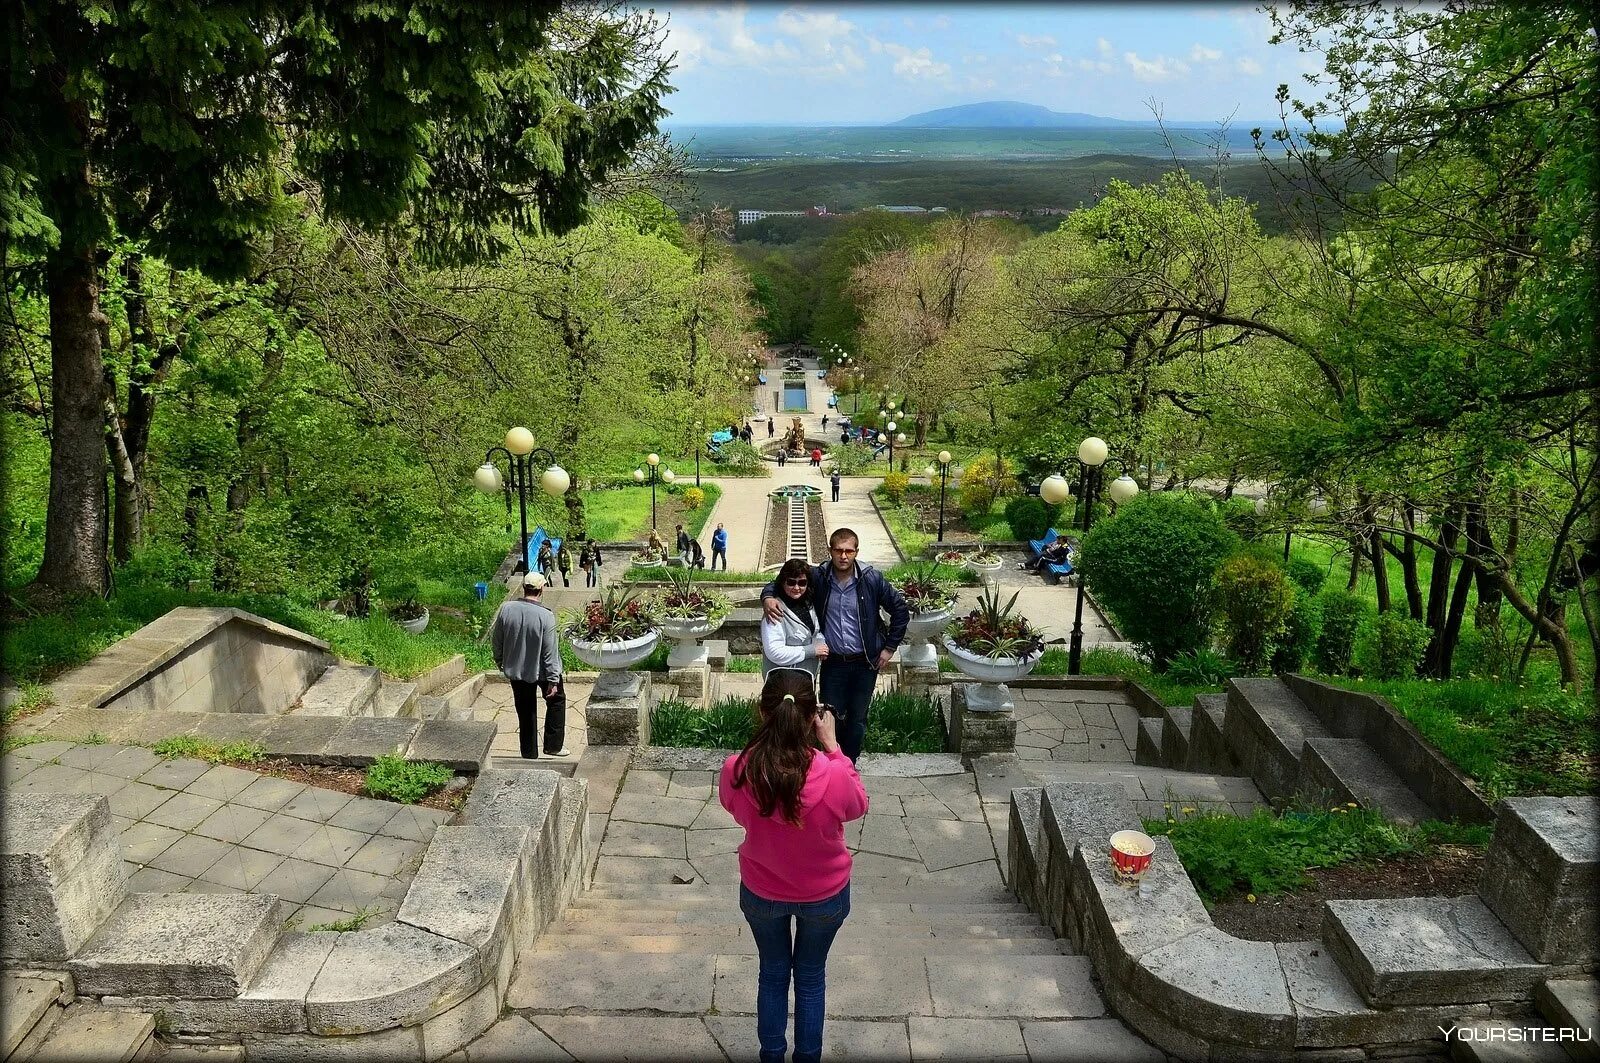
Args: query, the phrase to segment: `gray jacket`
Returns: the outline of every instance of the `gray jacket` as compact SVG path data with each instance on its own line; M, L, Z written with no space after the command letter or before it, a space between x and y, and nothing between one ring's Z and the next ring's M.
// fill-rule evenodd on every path
M537 683L559 682L562 677L562 667L554 613L547 606L525 599L516 599L505 603L499 608L491 629L491 645L495 662L509 679Z
M811 626L786 603L784 604L778 621L761 620L761 634L763 650L762 671L763 680L774 667L792 668L808 671L815 681L819 673L820 663L816 656L816 647L823 637L814 613L810 616Z

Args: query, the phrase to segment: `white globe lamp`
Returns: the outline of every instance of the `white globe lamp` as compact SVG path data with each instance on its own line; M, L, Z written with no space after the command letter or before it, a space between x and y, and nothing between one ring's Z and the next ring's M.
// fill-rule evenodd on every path
M535 441L532 432L526 428L518 426L508 430L505 439L505 447L512 454L519 457L527 455L534 449Z
M1108 444L1100 437L1091 436L1083 440L1078 447L1078 457L1083 464L1090 467L1098 467L1104 464L1109 454Z
M492 462L486 462L474 472L474 484L480 490L486 493L494 493L500 490L503 485L503 478L497 467Z
M1254 504L1254 511L1257 516L1264 516L1268 508L1268 504L1266 498L1257 498Z
M643 483L645 479L645 474L642 469L636 468L633 472L633 479L638 483Z
M1118 504L1125 504L1136 496L1140 490L1136 481L1125 473L1110 483L1107 490L1110 497Z
M676 474L669 468L663 470L661 474L663 481L670 483L674 482L676 478Z
M947 450L941 450L937 456L939 463L945 465L949 464L952 459L951 453Z
M1051 505L1058 505L1066 501L1070 494L1070 488L1066 479L1058 474L1052 474L1042 481L1040 487L1040 496L1042 500Z
M548 494L554 496L563 495L568 489L571 483L571 477L566 471L557 465L552 465L542 473L540 483L542 489Z

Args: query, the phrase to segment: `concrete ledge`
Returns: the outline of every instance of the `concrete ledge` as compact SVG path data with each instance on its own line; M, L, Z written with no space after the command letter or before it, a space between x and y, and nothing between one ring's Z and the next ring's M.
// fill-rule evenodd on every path
M1600 958L1600 910L1595 897L1600 888L1600 834L1595 826L1600 816L1600 799L1592 797L1532 797L1507 799L1500 802L1493 837L1477 892L1537 961L1555 963L1592 963Z
M306 996L307 1030L312 1033L335 1036L374 1032L397 1026L414 1026L444 1011L479 990L486 978L477 950L458 942L399 922L340 936Z
M502 937L512 935L518 898L528 896L527 883L533 873L533 832L526 827L464 826L438 827L396 916L397 921L472 947L488 970L496 964Z
M11 966L23 964L61 965L85 944L121 904L125 893L125 871L107 799L100 794L66 794L7 791L0 802L0 885L5 901L4 919L0 919L0 956Z
M454 685L465 673L465 659L463 655L457 654L444 662L410 680L415 685L417 693L423 695L433 695Z
M279 935L284 916L283 905L277 896L257 894L181 894L133 893L68 965L81 995L162 996L205 999L238 997L265 961Z
M423 720L405 753L406 760L437 762L458 771L478 773L488 761L490 747L498 730L494 721L467 721Z

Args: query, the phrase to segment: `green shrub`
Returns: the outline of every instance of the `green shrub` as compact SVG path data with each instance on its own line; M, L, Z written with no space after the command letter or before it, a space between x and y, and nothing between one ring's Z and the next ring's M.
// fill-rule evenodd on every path
M1294 588L1280 567L1247 553L1240 553L1226 560L1217 571L1214 582L1218 607L1221 613L1228 653L1246 674L1260 673L1265 667L1273 648L1283 631L1294 601Z
M1005 516L1015 538L1020 539L1035 540L1043 538L1049 526L1050 518L1048 508L1037 495L1021 495L1008 501L1005 507Z
M1225 501L1219 502L1218 507L1224 525L1246 542L1256 542L1262 536L1265 521L1255 513L1255 500L1241 496L1233 496Z
M712 461L718 468L719 475L731 471L749 472L764 469L764 458L761 452L756 446L736 439L722 445Z
M1315 651L1321 629L1321 613L1319 601L1300 587L1294 593L1294 602L1273 651L1271 666L1273 672L1279 674L1299 670Z
M1237 543L1211 507L1183 493L1162 491L1141 495L1119 509L1115 516L1095 524L1083 541L1080 553L1082 577L1101 603L1109 609L1122 633L1149 654L1159 672L1179 653L1199 649L1206 644L1210 625L1212 580L1218 566Z
M958 505L968 516L969 522L976 524L989 513L997 500L1017 494L1020 490L1013 463L996 455L985 453L972 458L962 472L958 494Z
M1357 633L1366 610L1364 601L1355 594L1339 590L1329 590L1319 595L1317 600L1321 615L1321 628L1316 640L1313 660L1316 668L1325 674L1336 675L1348 673L1352 661Z
M944 751L944 740L938 703L927 695L895 691L874 696L871 703L862 751L880 753L931 753Z
M379 757L366 771L363 789L369 796L410 804L421 800L448 784L454 776L452 769L440 764L423 761L408 761L398 755L390 754Z
M857 475L870 472L876 463L871 448L863 444L852 443L840 445L833 445L828 448L828 461L829 471L836 469L843 475Z
M1284 567L1288 578L1309 597L1313 597L1320 592L1326 579L1327 571L1323 565L1309 559L1297 556L1291 557Z
M904 503L909 485L909 476L902 472L895 471L885 474L882 483L882 489L885 496L892 502L897 505Z
M651 744L663 746L741 749L748 743L760 723L755 699L732 697L722 698L706 709L674 699L663 700L651 712ZM886 753L937 752L943 749L943 737L937 703L928 697L892 692L874 696L869 708L868 725L863 744L863 752Z
M1390 609L1361 624L1356 640L1355 659L1364 676L1379 679L1407 679L1413 677L1431 637L1431 631L1424 623Z
M690 510L697 510L706 502L706 492L700 487L689 487L683 493L685 507Z
M1202 648L1195 651L1178 654L1169 664L1166 675L1172 682L1204 686L1221 686L1224 681L1235 674L1234 668L1227 659L1209 649Z

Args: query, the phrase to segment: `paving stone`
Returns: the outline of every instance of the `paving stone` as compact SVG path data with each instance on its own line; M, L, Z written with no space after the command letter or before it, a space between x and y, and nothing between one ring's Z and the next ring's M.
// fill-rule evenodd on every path
M908 821L900 817L869 814L849 826L856 827L859 834L854 846L859 850L903 859L920 860L922 855L907 828Z
M498 1021L481 1036L466 1046L465 1056L468 1063L565 1063L573 1058L532 1023L520 1015L511 1015Z
M119 839L125 859L140 865L146 864L183 836L183 832L151 822L139 822L120 832Z
M486 826L513 826L541 828L553 807L559 807L558 776L553 771L520 769L489 769L480 773L461 811L461 822Z
M664 884L672 883L675 879L700 880L700 873L685 859L675 859L640 857L628 857L601 855L596 862L594 877L596 883L630 882Z
M230 998L238 995L259 968L279 935L282 904L274 897L247 894L223 895L133 893L68 965L79 993L89 995L170 995L200 998Z
M671 770L656 769L640 767L634 767L629 770L625 779L623 793L656 796L667 796L673 774Z
M709 771L684 771L673 771L665 796L695 800L711 800L715 795L717 773Z
M1035 1060L1098 1061L1105 1063L1165 1063L1166 1054L1136 1035L1122 1023L1113 1019L1091 1019L1074 1021L1023 1022L1022 1031L1030 1057Z
M736 822L728 811L716 800L712 800L705 803L702 809L689 826L691 831L721 829L736 826Z
M667 1013L700 1015L711 1009L714 978L709 964L685 964L682 957L671 955L586 952L570 950L559 953L526 953L522 957L506 997L511 1008L556 1011L579 1007L599 1011L651 1010Z
M253 772L220 764L215 766L185 788L188 793L214 798L221 801L230 801L261 776Z
M272 815L242 840L247 847L276 853L287 856L299 856L302 849L323 825L282 815Z
M270 812L242 805L226 804L214 812L193 829L194 834L233 844L239 844L272 816Z
M708 802L661 796L650 796L624 792L614 804L610 814L613 825L623 821L649 823L678 827L687 827L694 823Z
M247 890L203 879L196 879L189 882L184 888L182 892L190 894L233 894L249 892Z
M307 789L305 785L289 780L262 775L232 799L232 803L260 809L269 812L278 812L287 803Z
M316 823L325 823L352 801L352 796L341 792L313 786L308 786L300 793L284 804L279 810L281 814Z
M216 840L190 834L178 840L149 862L149 866L189 878L198 878L229 850L228 844Z
M721 1055L716 1041L699 1018L671 1017L592 1016L586 1015L555 1016L539 1015L533 1017L536 1025L573 1058L581 1061L602 1060L612 1063L702 1063Z
M164 758L138 777L138 781L169 789L182 790L209 771L212 766L204 761L192 758Z
M421 720L402 718L376 718L363 716L346 719L338 731L327 741L322 758L325 762L342 765L364 767L373 763L382 756L399 756L405 753L422 724Z
M50 1031L47 1039L38 1049L38 1059L47 1061L64 1060L127 1061L146 1054L155 1026L154 1015L124 1011L82 1003L75 1003L66 1009Z
M327 820L328 825L353 830L370 835L379 833L393 815L396 803L375 799L354 797L346 805Z
M164 789L138 782L130 781L109 797L110 808L113 814L135 820L143 819L167 800L175 795L175 791Z
M352 913L365 909L376 907L392 910L393 906L382 904L382 894L391 881L387 876L341 868L336 870L317 892L309 900L310 904Z
M905 817L926 820L932 819L949 820L960 820L959 816L942 801L927 792L913 795L904 795L900 797Z
M928 978L935 1014L947 1017L1093 1018L1105 1014L1105 1004L1091 983L1092 968L1086 956L979 956L957 957L929 956L927 962Z
M99 771L102 766L113 759L127 747L110 744L81 744L62 752L56 759L61 765L87 771Z
M394 813L385 825L381 833L386 836L426 843L431 840L436 828L450 819L451 813L422 807L401 805Z
M383 836L374 836L345 865L348 869L392 877L413 873L425 846L420 842Z
M129 893L180 893L192 880L186 877L152 867L145 867L128 875L126 888Z
M334 868L289 856L255 886L255 892L274 894L296 903L306 903L334 873Z
M914 1016L907 1022L911 1055L913 1061L932 1060L1028 1060L1028 1055L1019 1023L1013 1020L954 1018L933 1018Z
M180 793L171 797L144 817L148 821L186 832L191 830L223 806L223 802L198 794Z
M407 760L441 763L455 770L477 772L486 762L497 730L493 724L474 721L447 721L425 720L417 731L405 754Z
M341 934L307 994L307 1021L310 1032L346 1034L382 1030L397 1024L410 1026L437 1015L476 992L483 983L483 971L476 952L465 945L397 922L358 932Z
M311 904L304 904L296 907L284 925L299 931L321 936L327 936L332 940L337 940L332 936L338 932L327 930L329 926L348 921L352 914L339 909L328 908Z
M358 853L371 836L363 833L318 823L314 828L310 836L295 854L299 858L336 867L343 867L349 859Z
M127 747L122 749L113 757L102 763L97 770L128 779L137 779L161 762L161 758L148 749L141 747Z
M745 831L739 827L712 829L686 832L688 855L691 861L697 861L712 857L731 853L736 854L744 839Z
M36 761L42 763L51 761L73 747L74 743L57 740L48 741L19 747L7 755Z
M233 846L200 876L201 880L247 891L256 891L261 881L284 862L285 857L279 854L250 849L240 846Z
M687 831L683 828L649 823L618 821L610 824L600 847L601 856L625 856L683 858L687 856L686 839Z
M985 860L994 860L996 856L990 833L983 823L976 823L908 817L904 822L928 870L935 871Z

